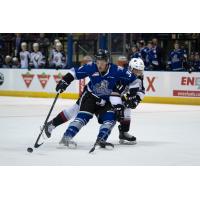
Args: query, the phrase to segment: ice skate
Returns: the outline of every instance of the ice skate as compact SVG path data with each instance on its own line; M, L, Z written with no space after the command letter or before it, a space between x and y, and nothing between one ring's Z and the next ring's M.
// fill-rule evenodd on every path
M44 130L45 134L42 135L44 139L50 138L53 130L55 129L55 127L52 122L53 121L50 121L46 123Z
M138 143L136 141L136 137L132 135L129 134L129 133L121 131L121 127L119 125L118 129L119 127L119 133L120 131L119 138L119 143L122 144L128 144L132 145Z
M69 137L63 136L60 142L58 143L62 146L70 148L68 149L73 149L77 148L77 143L73 141L71 137Z

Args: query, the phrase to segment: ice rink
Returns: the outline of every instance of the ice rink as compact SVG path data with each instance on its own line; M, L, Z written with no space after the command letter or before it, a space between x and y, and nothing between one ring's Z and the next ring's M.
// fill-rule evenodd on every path
M68 124L63 125L55 129L53 136L40 148L36 150L31 154L26 151L27 147L33 145L48 112L53 99L28 98L6 97L0 97L0 165L92 165L175 165L200 165L200 106L167 105L165 104L140 104L137 109L132 111L132 116L131 131L137 138L139 142L135 145L118 145L118 130L116 125L108 141L115 143L115 148L112 150L97 149L93 154L89 154L88 152L94 143L98 132L99 125L95 117L86 125L74 139L78 144L78 149L60 149L58 143ZM63 99L59 99L52 114L51 118L64 108L73 105L75 101Z

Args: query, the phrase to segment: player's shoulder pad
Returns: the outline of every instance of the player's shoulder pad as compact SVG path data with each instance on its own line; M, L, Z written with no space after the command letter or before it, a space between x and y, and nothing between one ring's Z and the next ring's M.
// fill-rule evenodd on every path
M94 71L97 67L95 63L87 63L89 64L84 64L79 67L78 66L78 71L83 70L85 70L89 72L90 71Z

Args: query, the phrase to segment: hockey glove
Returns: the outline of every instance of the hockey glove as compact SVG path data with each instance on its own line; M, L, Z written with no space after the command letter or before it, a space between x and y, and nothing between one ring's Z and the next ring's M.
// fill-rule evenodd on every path
M95 99L97 105L101 106L105 106L106 102L105 100L92 93L89 94Z
M66 89L74 79L75 78L71 75L73 74L67 73L63 78L63 79L59 81L56 87L56 91L58 92L59 90L60 92L61 93L66 90Z
M136 109L135 108L137 107L141 100L139 96L137 95L134 97L124 97L125 101L124 99L124 104L126 108Z
M114 108L114 109L116 116L116 120L120 122L124 117L124 106L122 104L118 104L113 106Z
M69 85L70 84L67 84L64 80L60 80L57 85L56 88L57 93L59 90L61 94L63 92L64 92Z

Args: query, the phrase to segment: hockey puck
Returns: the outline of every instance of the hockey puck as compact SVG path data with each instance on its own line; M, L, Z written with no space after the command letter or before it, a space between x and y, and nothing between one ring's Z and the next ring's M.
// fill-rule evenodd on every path
M29 148L31 147L27 148L27 150L30 154L31 153L33 152L33 148Z

